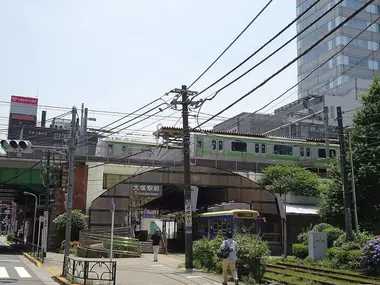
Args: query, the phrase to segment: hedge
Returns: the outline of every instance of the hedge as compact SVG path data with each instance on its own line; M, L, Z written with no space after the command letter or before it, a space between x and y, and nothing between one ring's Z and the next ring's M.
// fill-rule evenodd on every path
M293 244L292 247L292 251L293 255L297 257L297 258L304 259L308 257L308 246L303 244Z

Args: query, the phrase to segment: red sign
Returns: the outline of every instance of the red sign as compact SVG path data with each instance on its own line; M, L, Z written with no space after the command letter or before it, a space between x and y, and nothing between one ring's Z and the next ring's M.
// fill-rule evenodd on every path
M15 119L23 121L36 121L36 116L29 115L15 114L12 113L10 114L12 119Z
M38 103L38 98L25 97L21 96L13 96L15 95L11 96L11 102L13 103L17 103L28 104L37 105Z

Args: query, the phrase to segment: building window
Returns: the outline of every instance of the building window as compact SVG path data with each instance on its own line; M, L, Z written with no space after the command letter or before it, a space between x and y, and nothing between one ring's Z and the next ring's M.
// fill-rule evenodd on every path
M306 148L306 156L309 157L311 156L311 153L310 148Z
M336 155L336 150L332 149L330 149L329 154L330 152L330 157L335 157Z
M219 144L218 146L219 148L219 151L223 150L223 141L219 141L218 145Z
M304 157L305 153L304 152L304 148L302 147L300 147L300 156L303 157Z
M212 149L215 150L216 150L216 140L212 140Z
M54 140L60 140L61 138L60 134L59 133L55 133L54 136Z
M247 152L247 143L243 142L232 142L231 145L232 151L243 152Z
M293 148L292 146L282 145L274 145L274 154L277 155L293 155Z
M326 158L326 149L318 149L318 157L321 158Z
M255 146L255 153L259 153L260 152L260 148L259 144L256 143Z
M264 155L266 152L266 146L267 145L263 144L261 146L261 151Z

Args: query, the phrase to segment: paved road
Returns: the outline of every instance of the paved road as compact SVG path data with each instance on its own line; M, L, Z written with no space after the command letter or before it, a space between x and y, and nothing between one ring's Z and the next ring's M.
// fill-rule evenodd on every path
M37 268L35 265L30 262L23 256L18 253L12 252L11 248L5 243L5 238L0 236L0 285L5 284L30 285L54 285L58 284L52 280L50 276L45 270Z

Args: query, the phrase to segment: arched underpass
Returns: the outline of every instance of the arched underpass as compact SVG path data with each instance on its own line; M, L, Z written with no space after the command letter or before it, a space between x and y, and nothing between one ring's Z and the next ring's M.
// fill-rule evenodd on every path
M112 198L115 200L115 227L125 226L130 224L134 217L141 218L143 209L159 210L158 216L170 213L184 210L183 179L183 166L154 169L137 175L123 181L107 190L101 195L93 201L90 210L90 228L110 227L111 217L110 207ZM249 179L233 172L211 167L191 166L191 185L198 187L197 209L230 201L247 203L251 204L253 209L259 211L260 215L266 217L266 222L264 229L269 235L274 233L278 237L281 231L281 220L279 215L276 197L270 192Z

